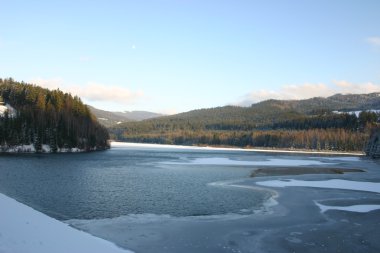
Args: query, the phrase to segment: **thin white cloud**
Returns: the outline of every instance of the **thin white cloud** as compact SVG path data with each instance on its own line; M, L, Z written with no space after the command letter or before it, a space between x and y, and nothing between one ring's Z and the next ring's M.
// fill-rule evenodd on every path
M92 58L87 56L81 56L77 59L81 62L88 62L92 60Z
M63 80L60 78L45 79L41 78L35 78L31 80L30 79L29 83L35 84L48 89L52 90L57 89L61 89L65 87L64 84ZM65 91L68 92L70 91Z
M359 84L355 84L347 81L342 80L340 81L333 81L336 87L336 93L351 94L358 94L369 93L380 92L380 84L375 84L371 82L363 83Z
M92 82L88 82L85 86L75 86L71 87L72 92L77 94L82 97L86 98L91 101L106 101L115 102L123 104L129 104L142 97L144 92L139 91L133 92L126 88L118 86L106 85Z
M372 45L376 47L380 47L380 37L369 37L368 39L367 37L367 42Z
M84 85L68 85L64 83L62 79L58 78L52 79L46 79L38 78L30 81L30 82L49 89L59 89L65 92L71 93L89 101L96 102L109 102L121 104L125 105L133 103L137 100L142 98L144 95L142 91L132 91L124 87L111 85L107 85L93 82L89 82Z
M338 93L345 94L362 94L367 93L380 92L380 85L372 83L372 82L357 84L342 80L338 81L334 81L329 85L322 83L313 84L311 83L307 83L299 85L285 85L279 89L273 90L256 90L249 93L240 98L236 104L246 106L262 101L270 99L289 100L298 99L306 99L314 97L326 97L331 96Z
M177 109L173 108L168 108L170 109L159 110L158 113L166 115L172 115L177 114L179 113Z

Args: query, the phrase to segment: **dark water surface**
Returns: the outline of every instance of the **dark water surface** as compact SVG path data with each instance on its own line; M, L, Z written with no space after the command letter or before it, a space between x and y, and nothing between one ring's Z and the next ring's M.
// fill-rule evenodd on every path
M379 210L361 213L335 210L323 212L317 204L332 206L363 205L380 205L378 192L354 190L302 187L261 187L260 182L268 180L286 180L322 181L337 179L358 183L369 182L380 182L379 162L360 157L252 152L217 150L165 148L161 146L144 146L124 143L108 151L78 154L27 154L0 155L0 192L83 231L112 242L121 247L139 252L191 253L196 252L234 252L305 252L309 253L326 252L380 252L379 235ZM364 172L336 174L279 175L275 176L248 178L252 171L262 167L275 169L290 168L314 169L319 167L328 168L358 169Z
M0 155L0 192L1 192L53 217L63 220L76 219L111 218L131 214L169 214L175 216L190 216L233 213L244 213L259 208L270 196L268 192L226 187L218 187L208 184L213 182L240 179L248 177L253 169L251 165L239 165L187 164L195 159L230 159L244 161L254 161L267 160L266 156L243 152L182 150L170 149L124 148L118 148L103 152L68 154L42 154Z

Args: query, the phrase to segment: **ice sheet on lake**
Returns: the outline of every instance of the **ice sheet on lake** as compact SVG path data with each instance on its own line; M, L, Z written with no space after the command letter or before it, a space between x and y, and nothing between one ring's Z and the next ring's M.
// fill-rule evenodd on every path
M266 181L256 182L257 185L273 187L289 187L289 186L308 187L325 188L351 190L362 191L380 193L380 182L373 182L353 181L337 179L334 179L322 181L312 181L296 180L292 179L290 180L272 180Z
M0 252L15 252L32 253L71 252L84 252L101 253L105 252L114 253L122 253L131 252L122 249L110 242L93 236L84 232L74 229L66 224L45 215L6 196L0 193L0 204L1 208L0 217Z
M290 159L271 159L258 161L236 160L231 159L222 157L216 157L212 158L199 158L192 160L182 162L165 162L165 164L174 164L207 165L220 165L243 166L298 166L319 165L330 165L335 163L328 163L315 160Z
M335 161L343 161L352 162L356 162L360 161L360 157L329 157L327 158L323 158L325 159Z
M224 148L204 147L192 146L176 145L158 144L138 143L118 142L111 142L111 148L137 148L150 149L148 148L155 149L168 149L189 150L206 150L213 151L217 150L224 151L255 151L251 149L233 148Z
M303 150L283 150L269 149L251 148L247 149L243 148L231 148L217 147L213 147L205 146L207 147L193 146L176 145L158 144L139 143L121 142L117 142L111 141L111 148L132 148L137 149L135 148L150 149L162 149L195 150L218 151L228 151L251 152L275 153L282 153L289 154L287 153L308 154L326 154L333 155L331 154L344 155L363 156L365 153L357 153L330 151L325 151L307 150L301 151Z
M203 221L228 220L233 220L240 219L246 217L244 214L232 213L213 215L186 216L174 216L167 214L160 214L145 213L141 214L130 214L117 217L113 218L97 219L87 220L78 219L66 220L65 222L71 225L76 227L83 228L95 226L122 226L126 224L146 224L155 223L182 222Z
M365 204L359 205L341 206L330 206L321 204L317 202L316 203L316 204L320 209L322 213L323 213L329 210L337 210L353 212L366 213L374 210L378 210L380 209L380 205L375 205Z

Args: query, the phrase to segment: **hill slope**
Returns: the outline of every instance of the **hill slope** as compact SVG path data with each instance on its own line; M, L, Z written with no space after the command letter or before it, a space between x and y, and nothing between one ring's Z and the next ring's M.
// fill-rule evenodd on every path
M25 151L25 145L32 151L40 152L45 151L54 152L76 150L96 150L109 148L108 142L109 136L108 131L96 121L96 119L91 113L87 106L82 103L79 97L74 97L67 93L57 90L50 91L34 85L16 82L12 79L0 80L0 95L7 106L15 110L11 115L8 109L0 116L0 151L18 150Z
M347 112L351 111L374 110L380 110L380 93L371 93L373 94L347 95L342 95L338 94L327 98L313 98L305 100L269 100L254 104L250 107L228 106L206 109L195 110L170 116L160 117L139 122L128 122L115 127L115 129L125 129L132 132L143 132L159 130L174 130L178 129L201 130L246 130L272 128L273 125L280 122L302 119L327 114L331 114L335 111ZM334 119L339 116L330 116Z
M341 111L345 112L352 111L359 111L375 109L380 109L380 93L371 93L369 94L350 94L346 95L338 94L325 98L321 97L317 97L309 99L301 100L269 100L258 103L251 106L253 109L266 108L278 108L284 110L293 110L299 113L308 114L312 114L319 113L323 111Z
M96 117L101 124L107 127L111 127L111 126L127 122L134 121L139 121L147 119L159 117L164 115L156 113L144 111L138 111L114 112L102 110L96 108L91 106L88 106L90 110Z
M362 119L353 114L341 113L332 113L336 111L351 111L380 109L380 93L352 95L342 95L338 94L327 98L315 98L304 100L290 100L286 101L276 100L269 100L254 104L250 107L229 106L196 110L175 115L146 120L139 122L128 122L109 128L114 139L129 141L181 144L248 146L285 147L357 150L362 150L368 133L364 131L358 132L359 128L364 129L368 121L364 113ZM369 114L372 124L378 116Z

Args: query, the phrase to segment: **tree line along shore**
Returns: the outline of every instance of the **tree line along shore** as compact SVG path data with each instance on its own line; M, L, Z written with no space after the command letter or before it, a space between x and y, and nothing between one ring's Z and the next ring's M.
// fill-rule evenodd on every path
M30 84L15 81L11 78L7 79L0 79L0 102L2 107L8 106L9 110L4 110L0 117L0 151L8 151L15 147L20 147L31 146L33 151L38 152L42 152L47 145L49 152L54 152L76 150L85 151L109 149L109 135L107 129L99 124L88 108L79 97L57 90L52 91Z

